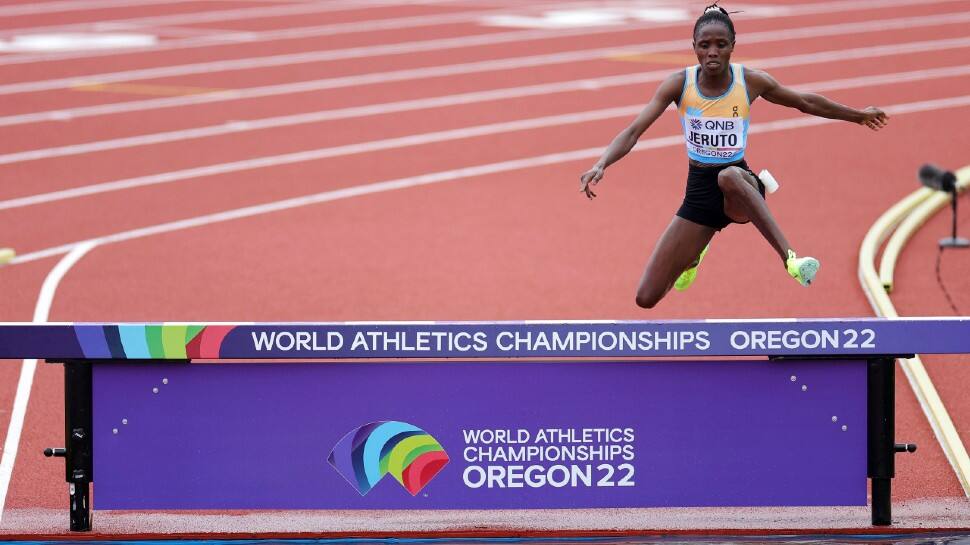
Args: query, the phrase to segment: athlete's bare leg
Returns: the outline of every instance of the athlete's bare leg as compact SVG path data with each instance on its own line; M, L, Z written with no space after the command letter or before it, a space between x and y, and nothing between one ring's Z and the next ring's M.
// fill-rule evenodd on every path
M724 213L734 221L741 223L751 221L759 230L776 251L784 263L788 257L788 251L791 247L782 232L758 190L757 180L748 172L738 167L729 167L718 173L718 184L724 196Z
M666 294L672 287L679 275L697 259L700 253L716 233L715 229L675 216L660 238L649 260L638 287L636 297L637 305L644 308L653 308Z

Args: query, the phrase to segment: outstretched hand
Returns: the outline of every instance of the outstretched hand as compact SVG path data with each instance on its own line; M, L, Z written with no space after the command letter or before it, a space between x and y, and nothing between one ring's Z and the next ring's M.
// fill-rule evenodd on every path
M595 185L602 179L604 172L604 168L597 166L595 166L580 176L580 190L584 192L591 201L597 195L591 190L591 185Z
M859 122L859 124L864 125L875 131L879 130L887 125L889 117L885 112L878 108L870 106L863 110L864 119Z

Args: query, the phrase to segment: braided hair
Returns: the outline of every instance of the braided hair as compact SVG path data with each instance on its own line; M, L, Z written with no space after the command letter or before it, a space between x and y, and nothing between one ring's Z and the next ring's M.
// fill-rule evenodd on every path
M705 8L704 13L696 20L693 32L694 37L702 27L708 24L718 23L723 24L728 30L733 43L735 39L735 29L732 21L730 17L729 12L715 2Z

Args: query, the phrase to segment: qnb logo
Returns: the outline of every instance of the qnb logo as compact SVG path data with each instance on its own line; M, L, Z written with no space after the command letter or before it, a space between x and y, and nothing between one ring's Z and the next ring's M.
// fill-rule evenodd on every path
M702 120L698 119L690 119L690 122L692 130L701 130L703 126Z
M398 421L379 421L366 424L347 433L332 449L328 461L362 496L367 494L388 472L413 496L419 493L449 461L449 457L438 441L425 431L413 425Z

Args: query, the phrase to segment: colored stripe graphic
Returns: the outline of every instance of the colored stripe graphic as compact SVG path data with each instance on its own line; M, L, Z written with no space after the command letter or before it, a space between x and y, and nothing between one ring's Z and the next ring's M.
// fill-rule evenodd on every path
M449 461L449 457L438 441L425 431L411 424L398 421L381 421L366 424L347 433L332 449L328 461L362 496L367 494L388 472L413 496L419 493Z
M213 326L172 324L168 325L134 324L120 324L116 325L82 325L74 326L74 333L80 344L84 357L95 359L180 359L206 357L218 358L222 341L233 326ZM200 353L214 354L208 356L200 355Z
M129 358L142 359L150 359L150 354L145 334L145 330L144 326L138 325L119 325L118 327L125 353Z
M205 326L199 325L190 325L186 327L185 339L184 339L186 348L192 340L193 341L195 337L199 335L205 328Z
M164 359L164 347L162 339L162 326L156 325L145 325L145 334L151 358Z
M82 352L85 358L91 358L106 359L111 357L111 353L104 335L104 331L100 325L83 325L74 327L75 335L82 349Z
M218 359L220 355L221 346L224 339L236 326L205 326L195 332L190 328L186 336L186 356L191 359ZM188 335L192 335L191 340Z
M101 327L112 358L117 359L124 359L126 356L125 351L119 331L117 326L105 325Z
M187 326L183 325L164 325L162 328L162 344L164 357L169 358L186 358L185 339L187 330Z

